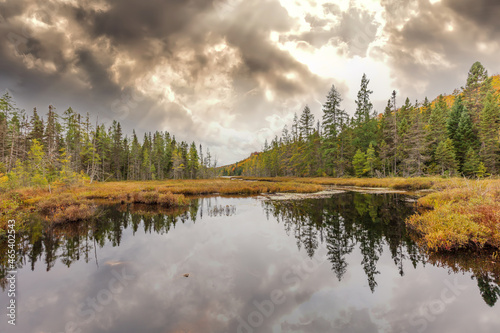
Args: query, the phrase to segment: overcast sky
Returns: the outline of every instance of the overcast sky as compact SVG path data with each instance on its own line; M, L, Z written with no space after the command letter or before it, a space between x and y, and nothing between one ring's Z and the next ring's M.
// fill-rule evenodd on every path
M413 101L448 93L464 85L468 70L474 61L481 61L491 74L499 73L500 3L496 0L366 0L362 1L280 0L0 0L0 91L9 90L19 106L30 112L35 105L43 114L52 103L60 113L70 106L82 114L88 112L102 121L119 120L129 135L134 127L141 136L145 131L168 130L179 139L201 143L218 156L219 165L235 162L260 149L266 138L270 140L308 104L318 120L321 116L321 106L331 85L335 84L344 99L343 106L352 115L362 73L366 73L373 91L372 100L377 110L381 113L393 89L398 92L398 105L408 96Z

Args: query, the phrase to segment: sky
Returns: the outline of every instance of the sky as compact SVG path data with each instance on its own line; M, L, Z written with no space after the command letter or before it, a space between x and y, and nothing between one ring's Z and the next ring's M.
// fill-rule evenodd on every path
M52 103L60 114L70 106L82 115L88 113L100 123L111 124L112 120L119 120L128 136L134 128L141 137L145 132L168 131L178 140L195 141L217 156L218 165L233 163L261 150L265 142L280 134L284 125L290 126L294 113L300 114L307 104L317 119L321 119L323 102L332 84L342 94L342 106L350 115L354 114L356 96L363 73L369 78L375 110L382 113L392 91L396 90L400 106L408 96L412 102L451 93L465 84L468 70L475 61L480 61L491 74L499 74L500 28L500 3L496 0L368 0L362 1L282 0L0 0L0 92L9 91L19 107L30 113L34 106L44 115Z

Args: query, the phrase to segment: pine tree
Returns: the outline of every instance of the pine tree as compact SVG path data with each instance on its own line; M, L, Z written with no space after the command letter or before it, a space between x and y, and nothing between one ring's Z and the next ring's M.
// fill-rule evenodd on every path
M199 167L199 158L198 153L196 149L196 145L195 142L192 142L189 151L188 165L188 169L190 174L190 178L193 179L197 178L197 174Z
M382 154L382 158L387 161L388 172L395 175L397 172L397 162L398 154L397 149L399 144L399 140L397 118L397 114L395 103L396 92L393 91L391 99L388 100L387 105L384 110L384 112L380 121L380 133L381 137L380 141L385 143L384 151Z
M468 177L477 176L480 171L480 163L481 163L478 155L475 150L471 147L469 147L468 151L467 151L462 169L463 174Z
M368 148L365 157L366 155L366 160L364 168L364 173L366 173L371 177L375 176L374 175L375 167L377 163L377 158L375 153L375 149L374 149L372 144L370 142L369 148Z
M457 142L456 132L458 129L459 124L462 114L465 110L465 106L462 101L462 97L458 96L455 100L448 118L446 125L448 136L452 141L455 145Z
M339 107L342 100L340 94L336 89L333 84L327 96L327 100L323 106L323 138L322 149L326 167L329 174L338 175L336 163L341 158L341 154L339 140L339 135L348 117L347 113Z
M302 138L307 140L307 139L312 133L314 125L314 116L311 112L308 106L306 105L301 115L299 123L299 128L300 134Z
M47 124L45 129L44 138L44 146L46 149L47 156L50 161L54 161L57 157L59 149L59 130L60 126L58 122L58 115L54 112L55 108L51 105L49 105L49 110L47 116Z
M373 92L368 87L369 81L364 73L361 80L360 90L358 92L356 102L357 107L354 116L355 138L354 143L355 147L364 150L368 149L370 144L376 144L376 131L377 127L376 120L372 118L373 106L370 100L370 96Z
M479 146L478 139L473 129L473 124L468 111L465 107L461 115L457 130L455 133L455 137L454 146L456 150L456 156L458 164L459 170L462 170L462 166L465 164L466 155L470 148L477 150Z
M396 176L397 172L398 152L399 143L398 126L398 121L396 103L396 92L394 89L392 95L391 99L391 103L393 108L393 122L392 126L393 134L393 146L394 150L393 154L394 162L394 166L393 171Z
M426 162L430 160L428 145L423 119L424 115L417 110L408 133L405 137L405 145L407 148L407 154L404 163L407 167L407 170L410 175L421 176L423 172Z
M292 139L295 143L298 139L299 135L299 123L298 119L297 114L296 112L294 115L292 126L291 137L292 135Z
M41 144L37 139L33 139L30 150L28 156L29 164L28 162L30 181L32 186L44 186L48 184L46 176L45 154L43 150L43 146Z
M431 109L428 126L427 137L427 142L429 149L429 154L431 157L431 165L430 172L438 172L438 170L434 170L434 168L437 168L439 164L436 159L436 150L440 143L444 142L447 138L447 132L446 127L447 121L446 116L448 112L446 104L442 95L440 95L434 105Z
M123 180L122 169L123 145L122 136L122 132L120 123L116 121L113 121L112 128L112 132L111 134L112 138L111 157L112 155L111 164L111 170L114 174L114 178L118 180Z
M291 141L290 133L289 133L287 125L285 124L282 131L282 141L284 145L287 145L292 142Z
M457 166L455 154L455 150L452 143L451 139L447 138L445 141L441 141L438 146L435 153L435 158L441 170L441 174L444 175L446 174L451 175L455 174L457 170Z
M487 71L481 63L477 60L471 67L468 74L466 85L464 89L465 103L470 112L473 123L478 124L479 122L479 115L483 107L482 101L487 93L490 89L490 82Z
M9 135L9 131L13 128L9 125L16 111L16 107L11 95L8 92L0 97L0 134L1 154L1 158L0 162L3 162L7 167L8 172L11 168L8 157L10 153L12 145L11 135Z
M357 177L362 177L365 173L366 156L365 155L360 149L358 149L355 154L353 160L352 164L353 164L355 175Z
M389 147L384 139L383 138L379 145L380 152L379 150L379 152L380 160L382 168L384 178L387 174L387 170L390 169L391 162L390 153Z
M185 165L183 162L182 153L179 149L175 149L173 153L173 167L174 179L181 179L184 173ZM208 151L206 155L209 155Z
M43 121L38 115L36 107L33 110L33 116L32 116L30 121L31 127L31 131L29 135L29 139L32 140L36 140L40 143L42 142L44 133L44 126Z
M140 153L141 147L134 129L133 131L132 136L132 138L130 156L130 163L129 165L130 169L129 173L131 178L129 179L132 180L139 180L140 174Z
M360 124L364 123L368 121L371 115L373 108L373 106L370 100L370 96L373 92L368 87L369 81L364 73L361 80L360 89L357 94L356 105L357 106L354 117L356 124Z
M481 145L480 154L487 171L493 174L497 172L499 159L499 153L500 149L499 144L499 137L498 139L499 131L500 109L498 103L498 98L491 92L487 94L484 104L484 107L480 115L479 134Z

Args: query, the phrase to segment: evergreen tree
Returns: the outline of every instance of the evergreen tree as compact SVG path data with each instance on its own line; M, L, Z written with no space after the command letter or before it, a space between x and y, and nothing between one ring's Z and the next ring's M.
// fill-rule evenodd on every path
M425 167L425 163L430 160L428 144L426 137L423 118L425 116L416 110L412 124L405 138L405 145L407 152L404 162L408 174L414 176L422 176Z
M300 134L302 138L307 140L307 139L312 133L314 125L314 116L311 112L308 106L306 105L301 115L299 123L299 128Z
M192 143L189 150L188 167L189 173L190 178L193 179L197 178L197 174L199 167L199 158L195 142L192 142Z
M354 143L355 147L364 150L368 149L369 144L376 145L376 131L377 127L376 120L372 118L373 106L370 100L370 95L374 92L368 89L369 80L367 79L366 74L363 74L360 89L357 94L356 105L357 105L354 117L355 137Z
M436 150L440 143L444 142L447 138L447 132L446 127L447 121L446 116L448 112L446 104L442 95L440 95L434 105L431 109L428 126L427 138L427 142L429 149L429 154L431 158L431 163L430 172L438 172L438 169L434 170L439 164L436 158Z
M465 106L462 101L462 97L458 96L455 100L453 105L449 116L447 120L446 127L448 136L452 141L455 145L457 143L456 130L457 132L459 124L462 114L465 110Z
M122 180L123 178L122 166L123 160L122 161L123 155L123 142L121 126L119 122L113 121L112 127L112 131L111 135L112 139L111 156L112 154L111 163L111 170L114 174L114 178L118 180Z
M337 175L338 173L336 162L341 159L341 151L339 141L339 135L348 117L347 113L339 107L342 100L340 94L333 84L327 96L327 100L323 106L323 140L322 149L326 167L329 175Z
M49 110L47 116L47 124L45 129L44 138L44 146L46 149L47 156L50 162L56 159L59 149L59 130L60 126L58 122L58 115L54 112L55 108L51 105L49 105Z
M374 175L375 167L377 163L377 158L375 153L375 149L374 149L372 144L370 142L369 148L368 148L365 157L366 155L366 160L364 168L364 173L366 173L371 177L375 176Z
M451 175L455 174L457 170L457 166L455 154L455 150L452 143L451 139L447 139L439 143L435 153L435 158L441 170L442 175L448 174L446 175Z
M480 165L481 163L478 155L475 150L471 147L470 146L466 154L464 163L462 169L463 174L468 177L479 176L479 173L481 173L481 169Z
M352 164L353 164L355 175L357 177L362 177L365 173L366 156L365 155L360 149L358 149L355 154L353 160Z
M483 109L480 116L479 135L481 143L481 157L488 172L493 174L497 172L499 159L499 132L500 108L498 102L498 98L493 93L489 92L486 97Z
M33 110L33 116L32 116L30 121L31 127L31 131L29 135L29 139L32 140L36 140L40 143L44 142L43 141L44 131L44 126L43 121L38 115L36 107Z
M28 156L29 163L28 164L30 180L32 186L44 186L48 184L48 181L46 177L46 167L45 154L43 150L43 146L41 144L37 139L33 139L30 150Z
M475 124L479 123L479 115L483 107L482 101L487 93L491 88L490 84L491 84L490 80L489 80L487 71L481 63L477 60L471 67L468 74L466 85L464 89L464 93L466 105L471 114L471 118Z
M299 135L299 123L298 119L297 114L296 112L294 115L292 126L291 137L292 135L292 139L295 143L298 139Z
M456 150L456 156L458 164L459 170L462 170L466 157L466 155L470 148L477 150L479 146L478 139L473 129L473 125L467 109L465 108L462 112L458 126L455 136L454 146Z

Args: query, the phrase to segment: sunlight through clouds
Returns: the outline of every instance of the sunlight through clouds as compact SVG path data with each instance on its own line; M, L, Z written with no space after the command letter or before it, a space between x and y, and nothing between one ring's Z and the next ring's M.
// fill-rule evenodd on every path
M366 73L373 91L372 101L376 110L381 113L392 91L396 89L400 98L422 99L452 90L472 63L479 59L495 73L499 47L498 11L486 0L481 0L476 6L490 9L482 12L471 11L464 1L406 0L343 0L334 2L325 0L298 1L290 0L197 0L193 2L136 0L56 0L45 2L30 0L6 0L0 2L0 34L7 36L0 45L2 77L0 83L11 91L24 109L44 108L53 103L60 111L70 106L82 113L90 112L98 114L101 121L110 122L118 116L127 134L134 129L141 135L146 131L167 130L178 135L180 140L204 141L215 147L223 164L244 158L247 153L238 153L227 144L234 131L250 152L258 150L265 140L280 134L282 128L263 119L289 119L308 104L316 119L321 119L321 106L331 85L335 84L344 99L342 106L351 116L356 108L354 103L362 74ZM112 106L132 93L142 96L139 101L124 99L128 112L118 115Z

